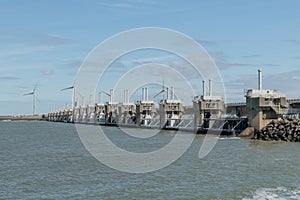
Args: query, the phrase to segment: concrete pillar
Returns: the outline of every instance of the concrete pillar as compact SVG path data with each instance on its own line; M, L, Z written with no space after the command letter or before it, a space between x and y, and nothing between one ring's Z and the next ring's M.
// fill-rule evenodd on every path
M175 95L174 88L172 85L171 90L171 99L174 100L175 99Z
M212 80L210 78L209 83L209 96L212 96Z
M160 103L159 106L160 123L160 129L164 129L166 125L167 121L167 115L165 107L165 103L166 105L165 101L164 101Z
M114 102L114 90L112 88L110 91L110 102Z
M167 94L166 98L168 101L169 97L169 88L167 87L166 91L167 89Z
M198 124L199 125L201 120L202 120L201 116L200 109L199 101L195 101L193 102L194 116L194 132L196 133L198 128Z
M258 71L258 90L262 90L262 72L259 68Z
M136 104L136 122L138 126L140 126L142 118L142 115L141 106L140 102Z
M205 87L205 81L203 79L202 83L203 83L202 87L203 91L203 97L206 96L206 87L205 89L206 85Z
M145 87L145 101L148 101L148 87Z
M146 89L142 88L142 101L146 100L145 99L145 95L144 92L145 94L144 90Z

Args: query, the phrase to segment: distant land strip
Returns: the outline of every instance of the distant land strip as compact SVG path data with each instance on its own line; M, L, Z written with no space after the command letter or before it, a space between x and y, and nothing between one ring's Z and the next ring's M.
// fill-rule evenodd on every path
M21 115L19 116L0 116L0 121L4 121L9 120L13 121L24 120L37 120L37 121L41 120L45 120L44 116L42 115Z

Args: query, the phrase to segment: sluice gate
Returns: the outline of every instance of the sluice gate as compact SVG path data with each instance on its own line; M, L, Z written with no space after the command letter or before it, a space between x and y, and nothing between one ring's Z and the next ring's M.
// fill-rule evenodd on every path
M233 134L237 135L244 131L248 126L249 128L249 122L247 117L240 117L242 118L236 117L223 117L225 118L211 119L204 119L204 123L203 127L199 127L197 131L200 133L206 133L209 131L217 132L224 135L229 135Z

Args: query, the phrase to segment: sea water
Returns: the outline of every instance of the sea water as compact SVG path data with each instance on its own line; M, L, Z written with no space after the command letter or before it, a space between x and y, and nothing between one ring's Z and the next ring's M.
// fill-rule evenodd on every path
M219 140L213 150L203 159L199 159L198 155L204 136L197 136L188 151L179 159L167 167L153 172L142 174L132 174L118 171L107 167L97 160L84 148L73 124L42 122L0 122L0 199L123 199L268 199L300 199L300 143L266 142L226 137ZM113 142L123 148L138 152L145 152L152 151L163 146L173 138L176 132L166 131L157 134L150 138L141 138L134 140L124 135L121 130L115 127L104 127L105 131ZM142 135L145 130L141 129L133 129L136 133Z

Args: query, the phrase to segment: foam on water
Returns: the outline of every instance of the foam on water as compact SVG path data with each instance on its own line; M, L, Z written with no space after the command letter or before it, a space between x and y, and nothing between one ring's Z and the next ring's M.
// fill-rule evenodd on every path
M255 191L252 198L242 198L245 200L254 200L258 199L263 200L287 200L285 199L299 200L300 198L300 187L296 188L288 188L282 187L279 187L275 188L261 188Z
M222 136L218 139L221 140L239 140L240 138L239 137L229 136Z

